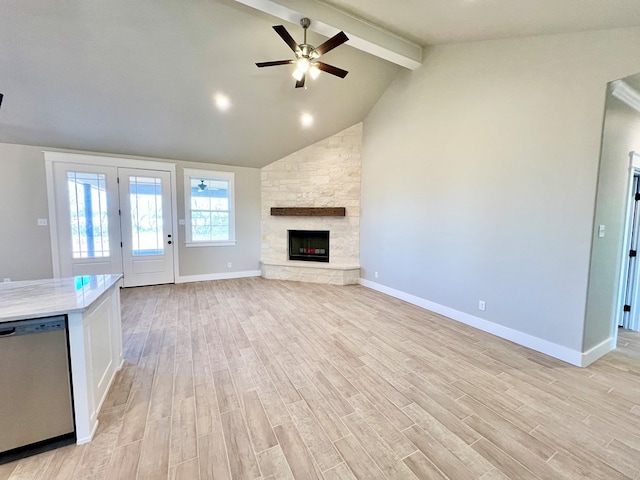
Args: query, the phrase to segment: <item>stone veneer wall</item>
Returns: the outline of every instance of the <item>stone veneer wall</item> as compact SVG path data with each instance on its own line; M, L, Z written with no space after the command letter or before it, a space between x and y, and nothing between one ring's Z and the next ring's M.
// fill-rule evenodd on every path
M288 260L288 246L287 229L310 230L330 230L330 264L359 266L359 232L360 210L362 124L357 124L335 135L303 149L264 167L261 173L262 245L262 262L284 262ZM270 207L346 207L346 217L304 217L270 216Z

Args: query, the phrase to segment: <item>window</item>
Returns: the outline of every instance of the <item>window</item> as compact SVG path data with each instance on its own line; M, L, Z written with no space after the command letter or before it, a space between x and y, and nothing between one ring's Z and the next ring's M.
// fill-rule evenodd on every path
M204 170L184 169L185 199L185 214L186 246L210 246L235 245L234 178L234 173Z
M67 179L69 199L72 249L72 255L74 259L104 257L109 257L109 237L108 224L106 179L105 175L96 173L67 172Z
M160 255L164 254L162 198L162 183L160 178L151 177L129 176L129 195L131 220L132 252L133 256L139 256Z

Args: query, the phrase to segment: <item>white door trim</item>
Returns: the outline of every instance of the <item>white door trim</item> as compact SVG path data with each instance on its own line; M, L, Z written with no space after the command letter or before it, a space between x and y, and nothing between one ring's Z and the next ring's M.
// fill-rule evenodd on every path
M631 192L633 187L634 175L640 172L640 154L632 150L629 154L629 162L626 193L625 222L625 226L622 241L621 255L618 261L621 266L618 281L618 290L614 306L615 310L614 320L612 326L612 331L613 345L617 345L618 331L618 325L622 324L623 314L623 307L625 302L625 298L628 276L628 247L633 226L632 224L631 215L634 203L631 198Z
M114 157L53 151L43 151L45 160L45 171L47 187L47 195L49 214L53 271L54 278L61 277L58 238L58 221L55 211L55 198L53 164L57 162L72 163L84 165L119 167L166 171L171 173L171 187L172 226L176 247L178 243L177 235L178 229L177 191L176 172L176 163L118 157ZM174 278L179 278L179 249L175 247L173 260L174 264Z

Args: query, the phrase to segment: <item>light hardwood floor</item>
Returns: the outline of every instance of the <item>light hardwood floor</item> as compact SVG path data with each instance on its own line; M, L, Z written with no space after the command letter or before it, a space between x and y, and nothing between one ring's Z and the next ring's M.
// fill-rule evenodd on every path
M123 327L126 362L110 392L101 413L99 429L91 444L72 446L0 466L0 480L137 479L424 479L640 479L640 334L621 331L618 350L585 369L576 368L360 286L339 287L252 279L243 279L122 290Z

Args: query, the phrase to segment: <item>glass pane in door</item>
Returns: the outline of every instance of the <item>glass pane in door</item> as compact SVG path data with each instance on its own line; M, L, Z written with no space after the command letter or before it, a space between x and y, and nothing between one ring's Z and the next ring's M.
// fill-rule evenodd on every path
M74 172L68 171L67 180L69 199L71 231L72 253L74 259L85 258L109 257L109 246L106 179L104 174L92 173Z
M159 255L164 254L162 203L162 186L160 178L129 176L129 185L131 220L132 252L134 256L151 255Z

